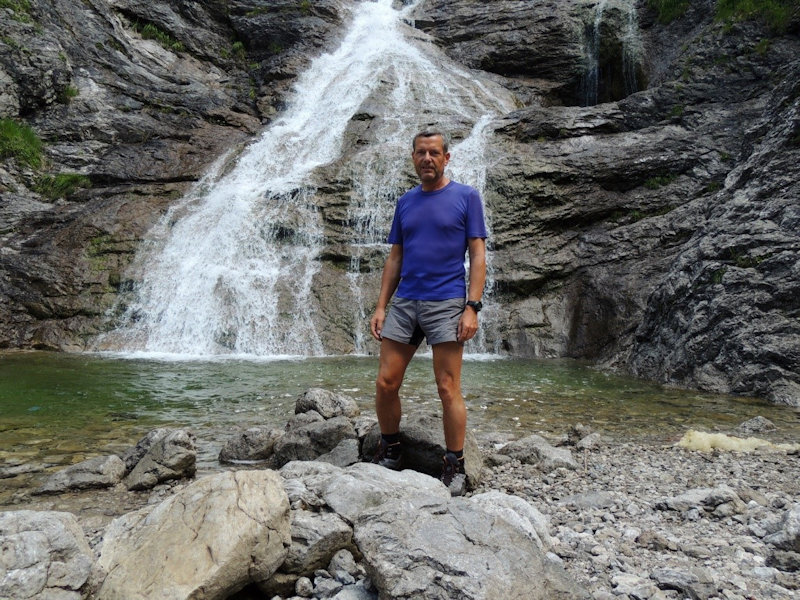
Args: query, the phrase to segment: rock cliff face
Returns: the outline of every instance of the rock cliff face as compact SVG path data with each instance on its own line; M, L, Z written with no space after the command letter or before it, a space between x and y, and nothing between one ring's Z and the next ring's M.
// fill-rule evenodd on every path
M487 341L517 355L586 357L611 367L673 384L766 397L776 402L800 405L800 84L800 15L797 8L785 31L777 32L757 20L732 23L715 20L715 1L694 2L685 14L664 25L646 2L577 0L529 3L425 0L413 10L414 25L464 66L488 72L517 95L521 108L496 122L489 152L498 157L487 175L485 199L492 218L494 324L486 333ZM349 3L234 1L156 2L31 0L29 9L6 9L0 25L0 115L29 123L45 143L46 165L35 170L7 157L0 162L0 346L78 350L112 321L107 312L120 292L131 288L125 269L146 230L223 152L243 144L281 109L291 82L313 54L337 42ZM340 199L350 194L340 164L319 170L318 200L328 242L315 289L328 350L349 351L353 323L343 322L334 300L346 281L341 265L347 258L347 226ZM42 173L79 172L91 179L91 187L52 201L35 190ZM354 120L345 145L357 149L370 141L366 107ZM379 270L382 257L362 261L362 270ZM379 276L376 271L364 295L374 298Z

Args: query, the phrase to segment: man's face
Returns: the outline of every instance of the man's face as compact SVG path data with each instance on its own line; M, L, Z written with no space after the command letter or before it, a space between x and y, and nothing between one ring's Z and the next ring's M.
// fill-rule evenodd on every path
M444 153L442 136L418 137L412 155L413 162L418 176L424 187L428 187L433 186L443 178L444 174L444 170L449 161L450 153Z

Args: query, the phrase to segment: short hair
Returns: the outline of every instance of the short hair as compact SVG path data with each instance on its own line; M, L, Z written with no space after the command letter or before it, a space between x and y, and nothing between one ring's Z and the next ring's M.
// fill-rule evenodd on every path
M444 153L448 153L449 144L447 136L443 133L439 131L435 130L425 130L420 132L415 135L412 141L412 151L414 151L416 147L416 142L418 138L422 137L426 138L438 136L441 137L443 144L443 149Z

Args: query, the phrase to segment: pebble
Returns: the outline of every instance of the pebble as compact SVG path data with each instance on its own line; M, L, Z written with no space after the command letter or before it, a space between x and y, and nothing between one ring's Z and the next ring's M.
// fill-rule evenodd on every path
M599 444L595 436L590 448L578 451L580 467L577 471L538 472L518 462L496 463L486 469L477 493L499 488L524 498L549 518L554 553L566 570L589 591L593 600L683 600L694 597L703 600L794 600L800 598L800 571L783 571L778 567L797 568L797 563L763 539L774 532L787 511L800 499L800 462L797 457L779 453L701 452L656 443L608 441ZM691 498L692 504L683 509L682 498ZM729 489L738 497L731 501Z

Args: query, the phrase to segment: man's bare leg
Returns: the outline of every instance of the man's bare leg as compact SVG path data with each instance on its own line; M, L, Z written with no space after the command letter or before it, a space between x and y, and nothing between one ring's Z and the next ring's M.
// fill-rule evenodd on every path
M433 367L439 395L442 403L443 413L443 424L444 434L447 450L454 451L459 451L463 450L466 433L466 422L467 418L465 403L461 391L461 373L463 358L463 345L457 342L445 342L433 346Z
M376 382L376 412L380 428L382 434L398 434L402 412L399 391L402 384L407 367L417 349L416 346L402 343L386 338L382 338L379 362L379 370Z

